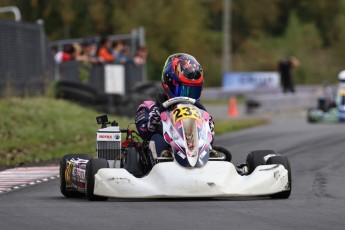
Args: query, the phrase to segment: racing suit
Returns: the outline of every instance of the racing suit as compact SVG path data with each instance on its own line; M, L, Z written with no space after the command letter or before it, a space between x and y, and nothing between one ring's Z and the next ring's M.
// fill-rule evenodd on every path
M161 119L159 110L159 106L165 101L168 100L166 96L162 94L158 94L156 101L151 100L149 101L145 101L141 104L139 106L137 110L135 122L138 131L141 137L145 140L149 140L149 147L151 151L153 158L155 159L161 155L162 151L169 148L169 144L164 140L163 135L163 131ZM209 123L212 136L212 140L211 144L213 143L214 135L214 122L211 116L210 117Z

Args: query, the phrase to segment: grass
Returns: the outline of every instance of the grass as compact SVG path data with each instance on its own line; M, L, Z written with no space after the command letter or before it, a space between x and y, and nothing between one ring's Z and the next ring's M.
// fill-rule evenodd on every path
M27 99L11 98L4 100L0 100L0 165L9 167L19 165L25 163L35 163L54 159L58 159L65 154L73 152L86 153L95 153L95 131L100 127L96 123L95 116L101 115L95 111L80 106L63 100L57 100L49 98L33 98ZM114 117L109 117L117 120L122 127L127 126L131 122L129 119Z
M49 161L56 161L68 153L86 153L95 154L95 131L101 127L96 124L95 117L101 114L91 109L85 108L67 101L48 98L38 97L36 98L9 98L0 100L0 168L39 163ZM248 120L237 120L216 121L216 131L217 135L242 129L265 123L265 121L260 119ZM109 120L115 120L119 123L120 127L127 127L129 123L133 122L133 119L109 116Z
M224 120L216 120L215 123L215 131L216 135L221 135L226 133L233 132L248 128L254 127L256 126L268 124L270 122L266 119L260 118L252 118L250 119L240 119L228 120L230 119Z

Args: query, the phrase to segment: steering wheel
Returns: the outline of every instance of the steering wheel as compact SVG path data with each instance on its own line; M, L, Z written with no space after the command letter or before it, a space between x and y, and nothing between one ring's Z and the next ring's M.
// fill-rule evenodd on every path
M168 108L173 105L176 104L183 102L186 102L194 105L200 109L207 111L205 107L198 101L192 98L186 97L175 97L168 100L161 104L159 111L162 112L166 111L167 109Z

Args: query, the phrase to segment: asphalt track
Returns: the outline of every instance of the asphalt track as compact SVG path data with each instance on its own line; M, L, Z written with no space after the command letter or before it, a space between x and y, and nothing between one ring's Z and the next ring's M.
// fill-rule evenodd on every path
M90 202L85 199L66 199L59 193L58 180L53 180L6 193L0 195L0 230L28 229L122 229L202 229L254 229L258 230L277 229L311 229L315 230L336 229L345 229L345 133L345 125L335 124L322 124L315 125L307 124L302 117L287 117L272 121L271 125L251 129L232 134L217 137L216 143L227 147L232 151L234 164L239 164L245 161L246 156L251 150L260 149L275 149L288 156L292 169L292 192L290 198L285 200L274 200L266 198L197 199L175 199L167 200L147 199L143 200L111 199L106 202Z

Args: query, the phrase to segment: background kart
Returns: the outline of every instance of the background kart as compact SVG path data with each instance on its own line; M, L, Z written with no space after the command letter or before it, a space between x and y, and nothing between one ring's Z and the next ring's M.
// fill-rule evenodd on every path
M328 109L330 110L326 111L319 109L313 108L315 109L310 108L312 109L308 109L307 114L307 121L310 123L325 123L329 122L334 123L341 122L338 109L336 108Z
M318 98L318 100L317 107L308 109L307 114L307 121L310 123L323 123L329 122L334 123L341 122L345 122L345 88L339 88L337 91L336 96L332 97L333 96L323 96Z
M163 120L163 132L171 146L170 153L154 159L146 141L140 142L136 131L129 129L120 129L115 121L110 124L106 116L97 117L97 122L103 126L97 133L97 158L93 158L87 154L67 154L60 160L60 190L65 197L77 197L86 195L89 200L105 200L109 197L132 198L162 198L185 197L222 197L245 196L269 196L273 198L289 198L291 191L291 171L288 159L276 151L270 150L260 150L249 153L244 164L236 166L231 163L231 153L222 146L211 146L207 137L210 131L208 125L207 112L199 110L197 101L187 98L175 98L163 104L162 116ZM186 138L187 130L193 130L194 137L198 136L198 140L194 140L195 148L188 152L187 147L189 143ZM198 115L188 114L177 119L172 116L181 113L175 112L177 107L180 111L198 111ZM194 150L198 150L197 154L192 154ZM184 110L186 103L190 105ZM125 134L124 141L121 134Z

